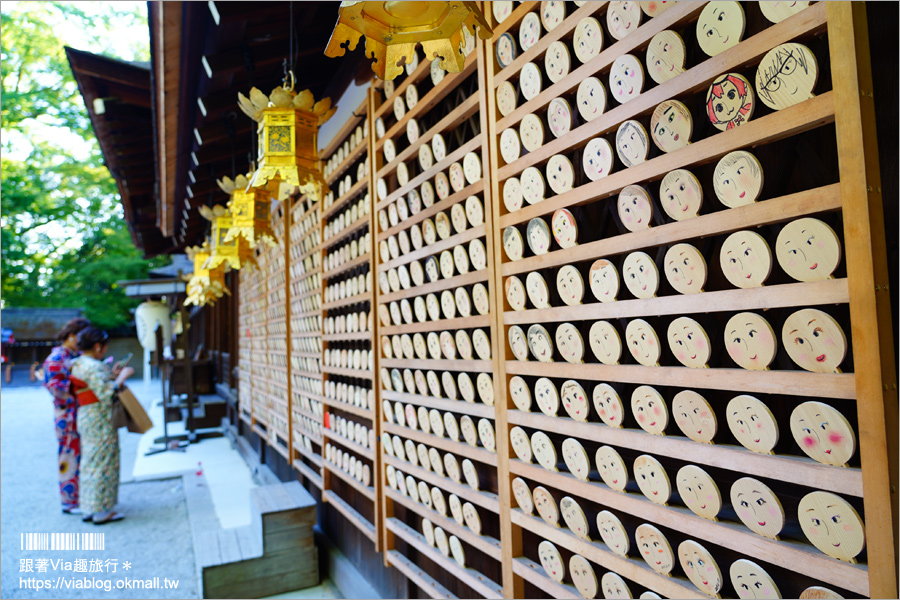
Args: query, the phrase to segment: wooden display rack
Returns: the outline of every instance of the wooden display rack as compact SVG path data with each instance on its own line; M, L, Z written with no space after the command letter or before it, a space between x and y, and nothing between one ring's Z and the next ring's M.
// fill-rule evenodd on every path
M572 52L569 69L526 101L516 85L526 63L543 68L547 51L572 46L580 20L593 16L608 33L607 13L616 2L565 3L566 18L501 68L494 45L508 32L518 47L518 29L527 14L543 12L540 2L521 2L498 24L484 3L494 37L476 42L462 72L431 81L431 63L424 60L393 82L374 81L366 100L325 151L334 202L285 206L283 248L260 258L261 274L240 274L241 417L280 452L287 396L288 454L294 467L403 574L429 597L578 597L573 578L550 579L539 561L538 542L549 541L567 558L576 554L589 561L598 581L608 571L619 574L634 596L706 597L678 563L678 543L694 540L719 564L722 594L735 594L728 568L742 558L759 564L787 598L819 585L847 596L896 597L896 508L889 489L899 484L886 447L897 448L884 425L898 422L880 185L864 5L817 2L777 23L769 23L755 3L743 3L743 40L709 58L695 41L707 2L677 2L618 40L607 34L603 49L583 64ZM708 121L706 91L725 73L736 72L756 86L756 69L773 48L792 41L812 47L819 73L813 97L776 111L760 101L741 125L721 131ZM620 124L633 119L651 132L651 116L661 102L681 100L694 121L690 145L664 153L651 140L648 159L628 168L614 156L611 174L591 180L581 170L586 146L600 136L614 144ZM659 85L647 76L642 92L620 105L609 92L604 112L588 122L576 115L577 88L594 76L607 88L616 59L633 53L642 65L655 34L678 31L688 47L685 71ZM588 398L588 421L518 409L508 391L515 376L533 390L538 378L579 382L588 397L596 384L612 383L624 404L625 428L604 425ZM830 492L862 516L866 547L855 563L823 554L801 530L797 507L810 492ZM780 333L787 316L806 308L819 308L843 329L849 350L841 372L814 372L798 368ZM808 216L831 224L842 255L832 278L799 281L782 268L775 243L786 224ZM791 434L791 409L813 399L842 412L858 446L847 467L824 464L807 456ZM598 477L593 453L602 445L620 451L634 484L633 461L640 455L652 456L667 470L673 492L667 506L650 500L634 485L617 492ZM517 360L508 343L510 328L542 325L550 334L567 322L584 332L584 362ZM773 249L767 285L745 288L729 284L718 251L729 234L744 230L759 232ZM725 320L752 311L772 324L777 349L768 371L740 368L723 346ZM759 535L743 524L728 495L733 483L743 477L763 480L781 501L786 522L779 539ZM714 169L721 158L738 149L754 153L765 171L760 201L730 209L714 194ZM506 163L500 152L500 136L534 114L542 120L554 99L566 98L576 116L569 131ZM512 428L546 434L558 453L565 439L586 447L592 473L578 479L562 461L557 472L518 458L509 440ZM573 188L510 212L504 200L505 183L534 166L543 174L558 154L574 164ZM520 509L510 487L515 478L578 503L587 516L591 540ZM754 395L765 405L781 435L770 455L749 450L730 429L725 406L738 395ZM696 218L669 218L658 198L661 180L677 168L693 171L706 197ZM680 389L704 395L718 419L712 445L693 440L677 428L671 402ZM712 345L708 369L684 367L668 344L666 326L682 315L703 326ZM701 293L681 294L668 281L662 256L675 244L692 244L704 258L707 284ZM528 250L528 223L568 209L579 227L579 243L537 254ZM699 468L718 485L723 507L714 520L699 515L681 498L676 474L687 465ZM662 436L643 430L628 405L636 386L657 387L671 419ZM641 523L653 524L667 537L675 554L672 576L662 575L639 556L634 530ZM631 232L618 215L617 199L624 187L645 184L655 209L652 227ZM621 271L624 257L644 251L659 270L660 290L644 299L629 291ZM641 319L656 327L662 349L660 366L639 365L627 349L626 324ZM515 310L505 296L507 280L540 273L549 287L549 307ZM620 361L597 362L587 329L599 319L614 323L624 342ZM590 284L590 266L600 258L616 263L623 278L617 301L596 302ZM593 519L601 509L617 515L632 542L629 554L615 553L599 539ZM558 270L569 264L584 275L584 300L566 305L554 290ZM473 152L480 155L481 178L438 193L452 166ZM375 389L374 405L340 402L325 390L334 381ZM328 460L327 444L371 467L369 486ZM325 288L369 268L372 289L335 299ZM447 217L474 196L481 202L484 222L452 228ZM326 320L364 310L371 321L363 330L323 333ZM325 413L369 428L368 444L324 426ZM325 240L325 228L369 193L371 207ZM462 358L456 345L472 339L476 329L486 334L491 356ZM371 369L333 364L333 350L369 350ZM368 232L372 245L337 265L328 255ZM488 310L456 310L456 288L473 304L475 285L487 289ZM480 519L458 521L440 505L452 496L473 507ZM523 258L511 261L502 241L507 228L517 228L525 241ZM468 422L493 428L474 445L449 430ZM498 110L496 90L512 82L519 104L505 116ZM493 405L480 399L476 382L479 374L490 374ZM369 135L333 159L362 122ZM486 265L472 268L472 243L483 243ZM278 382L278 353L286 352L286 387ZM428 525L455 539L456 558ZM274 304L290 307L283 331ZM473 386L471 403L462 399L465 376ZM290 283L279 282L280 250ZM435 353L425 345L430 333L441 342ZM444 152L434 155L436 135L444 138ZM360 179L358 165L368 157L368 170ZM466 472L457 479L448 464ZM317 225L300 231L310 217Z

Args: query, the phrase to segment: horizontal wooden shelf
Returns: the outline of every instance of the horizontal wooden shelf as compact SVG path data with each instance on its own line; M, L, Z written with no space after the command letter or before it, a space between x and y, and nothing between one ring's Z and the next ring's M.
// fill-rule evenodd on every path
M323 441L323 437L321 434L317 435L301 428L295 423L293 424L293 434L303 436L309 439L314 444L322 447ZM313 451L309 451L301 444L294 444L294 450L296 450L314 462L319 466L321 466L321 456Z
M324 311L366 302L372 302L374 298L374 292L366 292L341 299L323 303L322 310Z
M291 372L291 376L296 375L309 378L316 379L322 379L322 373L318 373L300 370L301 369L296 369L292 367Z
M452 518L443 516L435 510L415 501L408 496L403 495L387 486L385 493L387 497L421 516L430 520L435 525L440 527L450 534L457 536L460 540L493 558L499 559L501 548L500 541L490 536L476 534L467 527L460 525Z
M423 535L396 518L391 517L384 520L387 528L427 558L471 589L485 598L503 598L503 592L502 587L474 569L460 566L452 559L446 557L435 548L429 546Z
M527 464L517 459L510 459L509 464L511 472L603 505L613 510L619 510L650 522L679 531L689 536L728 548L747 556L775 564L788 565L796 572L868 596L868 568L864 565L847 563L829 557L810 545L788 540L777 541L757 535L742 525L720 521L715 522L699 517L686 508L657 505L638 493L622 493L612 490L602 483L581 481L568 473L548 471L539 466Z
M382 454L382 462L393 466L406 474L411 475L418 480L425 481L431 485L439 487L445 491L456 495L495 514L499 514L499 501L497 495L487 491L475 490L465 484L456 482L448 477L440 475L430 470L424 469L390 455ZM387 484L384 489L388 489Z
M449 250L460 244L468 244L471 240L484 237L486 234L485 224L477 227L467 229L459 233L452 235L446 239L436 241L434 244L424 246L417 250L413 250L407 253L401 255L396 258L383 263L379 263L378 268L379 272L398 267L402 265L410 263L415 260L420 260L433 255L437 256L440 253L445 250Z
M479 315L477 314L469 317L458 317L451 319L440 319L436 321L417 322L401 325L381 326L379 332L383 335L391 335L409 333L451 330L466 329L490 326L490 315Z
M293 386L292 389L292 394L296 394L316 401L323 402L324 398L322 394L313 393L305 391L299 388L299 386Z
M688 240L716 235L724 235L732 232L791 220L798 217L814 213L835 211L841 208L840 183L817 188L736 208L716 212L684 221L674 222L637 232L629 233L579 245L572 248L554 251L544 255L533 256L516 261L503 263L501 268L504 276L625 253L635 250L666 245Z
M413 225L422 222L427 218L432 217L439 212L448 210L454 205L465 200L470 196L482 194L484 190L485 179L483 178L454 193L417 213L401 221L395 226L391 227L377 235L377 240L382 241L402 230L407 230Z
M429 369L433 370L456 371L491 372L492 368L492 362L488 360L455 360L441 359L437 360L431 359L390 359L382 358L380 361L380 366L389 368Z
M328 281L345 272L362 265L369 264L371 257L371 253L367 252L359 256L355 259L349 261L327 272L323 273L322 278L324 281Z
M305 358L321 358L321 353L317 352L303 352L292 350L291 355L292 357Z
M582 423L566 417L549 417L541 413L528 413L510 408L508 412L508 423L555 433L686 461L695 464L701 464L765 478L778 474L779 479L818 490L827 490L854 496L862 496L863 492L861 470L857 468L844 468L823 464L805 457L755 453L740 446L698 443L682 436L658 436L637 429L613 428L600 423Z
M383 431L448 452L496 467L497 461L497 455L482 448L475 448L464 442L458 442L446 437L441 437L428 433L400 426L394 423L385 422L382 427Z
M329 253L327 249L332 248L338 245L344 240L364 227L370 224L371 220L371 214L366 214L357 218L355 222L346 225L340 232L336 233L329 238L323 240L323 245L326 249L325 255Z
M295 469L307 479L313 483L317 488L321 490L323 486L323 481L321 473L318 473L300 460L296 459L292 463Z
M332 506L339 512L352 524L374 543L377 543L377 533L374 525L366 519L348 503L331 490L324 490L322 496L324 502Z
M337 476L344 481L356 489L357 491L370 500L374 502L376 497L374 488L370 486L366 486L342 470L337 466L327 461L323 461L323 468L327 470L332 474Z
M638 554L635 558L624 558L608 550L604 543L597 541L588 542L578 537L564 527L552 527L539 518L528 515L518 508L512 508L511 519L513 523L581 556L634 582L669 598L708 598L683 577L675 576L664 576L652 570Z
M371 341L373 334L370 330L363 332L346 333L336 334L326 334L322 336L323 341L327 342L350 341Z
M388 563L399 571L425 593L430 598L437 599L456 600L458 596L455 596L412 561L396 550L389 550L385 552L385 557Z
M347 377L372 380L374 377L374 372L370 370L347 368L322 365L322 372L325 374L338 375Z
M296 312L293 308L293 302L290 317L292 319L302 318L321 315L321 308L318 308Z
M489 406L479 402L470 403L463 400L453 400L446 398L438 398L389 390L382 390L381 394L382 398L428 408L459 413L493 420L495 415L493 406Z
M545 363L532 361L507 360L506 373L510 375L529 375L559 378L602 381L708 389L733 390L739 393L760 393L783 394L829 398L856 399L855 377L853 373L839 374L815 373L804 371L753 371L742 369L696 369L685 367L648 367L639 365L572 364L564 362Z
M373 421L375 416L373 410L358 407L351 404L322 396L320 401L324 404L336 410L342 411Z
M331 441L340 445L369 460L374 462L375 458L375 454L374 451L359 444L326 428L323 428L324 437Z
M463 275L456 275L448 279L444 279L414 287L416 295L426 295L429 293L436 293L448 289L453 289L458 287L470 285L481 282L487 282L488 278L488 269L484 269L479 271L472 271ZM379 304L387 304L393 301L399 301L405 298L409 298L411 294L410 290L402 290L385 294L379 295Z
M689 168L714 161L735 150L758 145L786 138L821 126L834 121L834 94L830 91L793 106L750 121L739 127L712 136L675 151L661 155L632 167L613 173L602 179L582 185L570 191L549 198L500 217L500 227L526 222L535 217L550 214L559 209L586 204L618 194L627 185L652 182L660 179L669 172L678 168ZM541 157L548 160L554 153L547 148L557 151L572 150L568 145L556 147L563 138L559 138L514 163L500 169L498 177L502 180L518 173L522 169L537 163ZM628 107L630 102L621 106Z
M550 597L559 599L578 598L582 596L573 585L558 582L548 577L545 573L541 565L525 557L514 557L512 561L513 572L548 594Z
M427 131L420 134L416 141L410 144L396 156L393 160L382 167L376 174L376 179L384 177L394 171L401 162L417 157L419 147L425 144L430 144L431 140L436 134L451 131L461 123L479 110L479 96L475 93L456 106Z
M322 335L321 330L317 331L310 331L306 332L298 331L296 332L292 331L290 335L292 337L321 337ZM295 316L297 315L292 315L292 318L299 318Z
M366 96L352 113L325 148L321 150L321 156L326 157L333 155L354 132L356 126L365 121L368 111L368 96ZM366 136L365 127L363 123L363 132Z

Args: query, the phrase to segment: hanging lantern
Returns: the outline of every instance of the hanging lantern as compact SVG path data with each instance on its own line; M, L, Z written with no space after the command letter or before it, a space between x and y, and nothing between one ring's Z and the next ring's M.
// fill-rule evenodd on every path
M237 236L243 237L249 244L251 249L255 248L261 241L271 247L277 246L275 235L271 227L270 213L271 195L266 188L248 188L251 175L237 175L233 182L228 176L216 181L219 187L231 197L227 205L232 215L232 225L226 233L225 241L230 242Z
M238 270L247 265L256 266L256 262L253 250L246 239L241 236L235 236L230 241L226 239L229 230L233 224L232 214L222 206L217 206L212 209L201 207L199 213L212 222L212 252L204 266L208 269L214 269L224 264L228 268Z
M438 66L451 73L460 73L466 61L464 27L476 36L475 24L479 26L478 35L483 39L489 38L493 33L476 2L451 1L447 2L413 1L394 1L384 2L366 1L362 2L341 2L338 20L324 53L329 57L344 56L346 47L353 52L362 35L366 35L366 56L376 59L371 68L382 80L392 80L403 72L403 62L411 62L417 42L421 44L429 62L438 57L443 59Z
M216 299L230 293L225 284L225 267L221 266L210 270L206 265L211 255L208 241L204 241L203 247L192 247L186 249L189 258L194 264L194 271L188 279L186 287L187 295L185 305L193 304L199 306L203 306L209 303L214 303Z
M249 99L239 93L238 97L240 109L258 123L259 144L258 159L259 166L253 175L250 186L255 188L266 186L276 199L284 200L291 189L299 188L299 192L321 199L330 191L322 173L321 164L318 157L317 138L318 128L334 115L335 109L328 98L315 102L312 94L308 89L296 94L293 90L293 75L291 72L291 85L275 88L269 97L256 88L251 89Z

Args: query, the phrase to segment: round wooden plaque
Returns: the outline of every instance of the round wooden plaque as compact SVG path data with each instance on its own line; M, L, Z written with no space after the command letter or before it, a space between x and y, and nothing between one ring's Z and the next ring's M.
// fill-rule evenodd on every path
M520 361L528 361L528 343L524 332L520 326L516 325L511 327L508 332L508 342L515 358Z
M570 363L577 364L583 363L584 351L584 345L582 337L578 329L573 325L569 323L563 323L558 326L555 334L555 338L558 350L565 360Z
M560 502L560 511L567 527L578 537L586 541L591 541L588 521L583 511L575 499L565 495Z
M546 415L552 417L556 417L559 409L559 397L557 389L550 379L543 377L538 379L535 385L535 396L536 402L540 410Z
M717 164L713 177L713 185L715 193L722 204L730 208L735 208L756 202L761 193L764 179L762 166L753 154L742 150L738 150L725 155Z
M778 236L776 243L776 256L782 269L795 280L804 282L830 279L841 260L841 247L839 239L833 229L823 221L813 218L807 217L792 221L783 227Z
M547 32L551 31L562 23L565 17L565 2L557 1L541 1L541 22Z
M695 247L689 244L682 243L671 246L664 257L664 270L668 281L676 291L682 294L692 294L702 292L707 278L707 267L705 259Z
M687 465L678 470L676 477L676 484L679 494L689 509L701 517L715 521L722 507L721 493L712 478L702 469L695 465Z
M775 583L765 570L755 563L746 559L740 559L732 563L729 571L731 583L740 598L745 599L774 600L782 598L780 591Z
M687 106L677 100L667 100L657 105L651 117L651 136L657 147L664 152L671 152L689 145L693 127L692 117Z
M643 299L655 297L659 284L659 274L655 262L644 252L639 251L628 254L623 263L623 275L626 286L636 298Z
M514 376L509 383L510 394L517 409L524 412L530 412L532 401L531 392L527 384L523 378L519 376Z
M500 142L500 152L503 159L507 164L513 163L521 155L521 141L518 132L513 128L508 128L501 133Z
M565 304L571 306L581 305L584 294L584 284L583 279L579 271L573 265L565 265L558 271L556 284L558 293Z
M540 273L536 271L528 274L526 278L526 288L529 299L534 307L540 309L549 308L549 289L543 277Z
M609 87L612 97L621 104L638 96L643 90L645 77L643 67L639 59L632 54L625 54L614 61L610 71Z
M707 116L712 124L722 132L744 124L752 118L756 103L756 96L752 85L746 78L737 73L726 73L713 80L706 97L706 108Z
M530 441L527 434L522 428L517 426L512 428L510 431L510 441L517 457L522 461L530 464L532 461L532 450Z
M635 538L641 556L654 571L663 575L670 575L675 563L675 557L670 544L664 534L657 528L650 524L645 523L636 527Z
M666 505L671 496L671 483L665 470L656 458L645 454L636 458L633 467L635 478L642 493L653 502L662 505Z
M497 87L497 107L502 116L507 116L513 112L517 105L517 92L511 81L504 81ZM443 160L438 158L436 153L435 159L439 160Z
M661 181L659 198L665 212L673 219L677 221L686 220L698 216L703 200L703 191L699 181L691 172L685 169L677 169L668 173Z
M540 517L546 522L554 527L558 527L559 515L559 510L555 500L546 488L539 486L533 490L533 498L535 507Z
M523 147L530 152L535 151L541 147L544 141L544 130L543 123L540 118L533 114L527 114L522 120L519 126L519 133Z
M601 259L596 261L591 265L590 272L590 285L593 295L601 302L611 302L616 300L620 285L618 272L613 264L609 260Z
M590 121L598 117L605 111L607 100L606 90L601 82L595 77L587 77L580 82L576 94L576 100L579 113L585 121Z
M545 183L543 175L541 171L535 167L528 167L522 172L521 181L522 192L525 200L531 205L538 203L544 200L545 190Z
M508 304L512 309L517 311L524 310L526 306L526 295L525 286L517 276L509 276L506 280L504 285Z
M664 431L668 424L669 415L665 401L656 389L647 385L642 385L633 390L631 401L631 410L640 427L649 433L656 435L665 435Z
M758 67L756 78L756 90L761 101L773 110L780 110L794 105L814 97L813 90L817 82L818 74L818 65L814 54L804 45L796 43L785 43L770 50L763 58Z
M717 597L722 588L723 580L720 570L713 556L700 544L692 540L687 540L678 545L678 552L679 561L683 570L693 584L702 592L713 597Z
M651 18L657 16L676 3L672 0L641 0L639 3L644 13ZM643 594L640 598L644 598Z
M539 543L538 549L540 562L547 576L561 584L565 576L565 568L560 554L555 545L546 540Z
M630 548L630 541L627 533L619 518L614 514L607 510L602 510L597 514L596 519L597 528L603 541L609 548L612 552L621 557L626 558Z
M501 68L506 68L514 61L517 55L517 49L515 40L509 32L505 32L498 37L496 43L496 54L497 62Z
M629 34L635 31L640 25L642 16L642 12L639 3L635 1L615 1L609 3L609 7L607 11L607 27L611 36L618 40L622 39Z
M522 236L518 229L514 226L510 226L503 230L503 244L504 250L508 258L512 261L520 260L523 256L524 246Z
M533 356L540 362L553 362L553 355L554 351L552 339L546 328L538 324L534 324L529 327L528 332L528 339L529 347Z
M598 583L595 572L587 559L577 554L573 554L569 561L569 572L575 586L579 593L586 599L595 599L599 591Z
M541 35L541 29L540 18L536 12L529 12L522 20L519 27L519 44L523 52L528 50L537 42Z
M782 343L794 363L808 371L823 373L839 373L839 366L847 355L847 341L843 330L836 320L828 314L820 310L807 308L795 312L786 319L782 329Z
M557 454L552 442L548 436L543 431L537 431L531 435L532 448L536 459L541 466L546 469L554 472L558 471L557 466Z
M556 83L562 80L569 72L571 64L571 57L567 46L559 40L551 43L546 52L544 58L544 67L548 78L552 83Z
M838 466L845 466L855 453L856 447L856 438L850 423L842 414L829 405L816 401L808 401L797 406L791 414L790 423L791 432L798 445L808 456L821 463Z
M627 324L626 329L626 343L633 357L641 364L645 366L658 366L658 362L661 355L661 348L657 334L651 325L642 319L634 319Z
M702 443L711 443L717 431L717 423L715 414L708 402L699 394L690 390L681 391L673 398L672 411L675 421L679 428L686 436L694 441Z
M562 445L562 449L564 461L569 472L577 478L583 481L587 481L591 468L590 461L586 452L580 442L572 438L566 438Z
M633 598L631 591L624 579L616 573L610 571L603 575L601 581L601 587L605 598L610 599L629 599Z
M646 161L649 151L649 139L646 130L640 122L635 120L627 120L620 125L616 134L616 148L617 154L622 162L627 167L631 167Z
M521 477L516 477L512 483L513 494L520 509L530 516L533 512L534 508L533 498L530 490L526 482Z
M518 178L512 177L504 181L503 186L503 202L508 212L515 212L522 208L524 199L521 184Z
M756 534L776 540L785 523L785 515L780 501L768 486L760 481L749 477L745 477L735 481L730 490L730 499L733 507L741 521Z
M552 100L548 108L548 120L551 132L556 139L568 133L571 129L573 121L573 115L571 107L566 99L560 97Z
M729 355L740 367L750 370L766 370L774 359L777 349L777 343L775 333L768 321L756 313L744 312L731 317L725 327L724 337L726 349Z
M724 242L720 251L720 262L723 273L732 284L739 288L747 289L761 286L769 277L772 267L772 254L768 244L762 236L752 231L738 231L730 235Z
M520 73L520 78L519 82L522 95L526 100L531 100L537 96L542 90L543 85L541 72L538 66L532 62L529 62L524 65Z
M746 395L738 395L729 402L726 409L726 416L729 427L736 440L751 451L766 454L770 454L775 446L779 435L777 423L772 413L764 403L752 396Z
M739 2L735 1L721 1L707 4L701 12L696 25L696 32L698 43L705 54L709 56L714 56L738 44L743 36L745 30L746 20L744 12Z
M589 340L592 351L597 359L603 364L612 365L619 364L622 352L622 344L620 336L614 327L607 321L599 321L592 324L589 334Z
M603 31L598 20L593 17L585 17L579 21L574 33L573 45L576 56L580 62L586 63L597 56L602 51L604 43Z
M647 49L646 58L647 69L651 78L657 83L661 84L684 72L686 63L686 50L684 40L677 32L670 30L665 30L654 35Z
M785 19L798 13L808 7L810 2L801 0L790 2L781 1L771 2L764 2L759 5L762 13L771 23L778 23Z
M612 489L623 493L628 483L628 473L626 465L617 451L613 448L609 446L602 446L596 452L595 459L598 470L604 483Z
M694 319L687 317L679 317L671 322L667 330L668 345L678 361L686 367L695 368L706 368L711 354L711 345L707 334L703 327Z

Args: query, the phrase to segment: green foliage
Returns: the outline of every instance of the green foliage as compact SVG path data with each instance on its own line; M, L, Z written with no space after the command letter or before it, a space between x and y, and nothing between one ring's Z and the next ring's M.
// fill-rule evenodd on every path
M2 195L2 301L4 306L53 307L84 307L87 317L102 327L112 328L131 323L130 309L137 305L117 288L115 281L145 277L148 269L168 260L144 261L132 243L122 213L116 186L105 165L63 50L68 41L59 38L60 22L75 23L90 44L91 52L104 49L122 25L146 23L146 17L136 9L130 11L117 8L114 3L19 2L13 12L2 12L3 45L0 84L3 100L0 116L3 137L2 178L0 184ZM148 44L133 40L131 50L136 60L149 60Z

